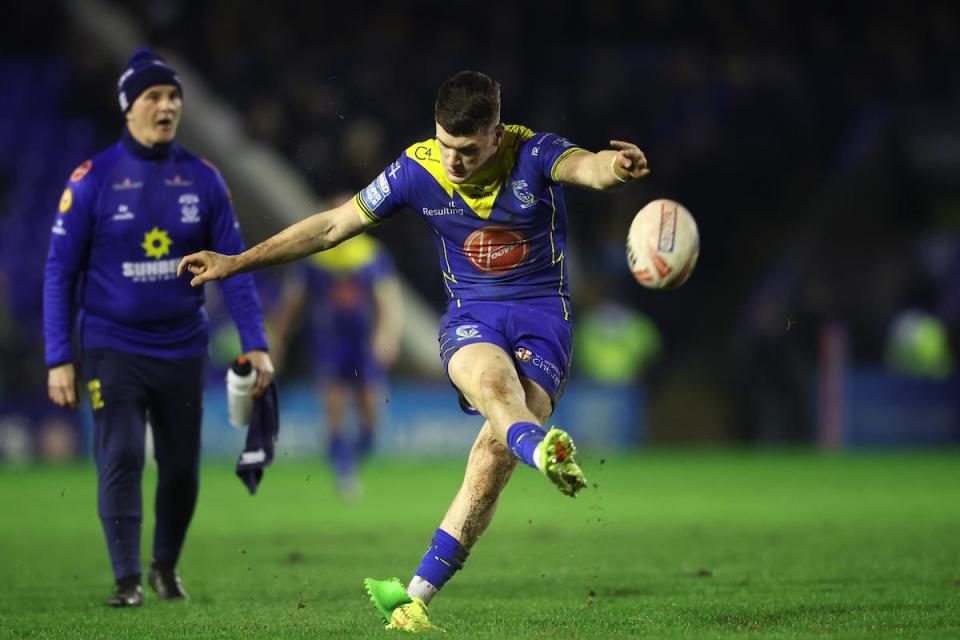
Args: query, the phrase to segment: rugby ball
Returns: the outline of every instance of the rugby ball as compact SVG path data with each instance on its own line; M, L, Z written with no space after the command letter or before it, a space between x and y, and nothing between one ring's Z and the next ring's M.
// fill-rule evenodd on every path
M654 289L675 288L687 281L693 271L699 255L699 236L696 222L688 210L676 201L660 199L651 202L642 208L634 217L627 236L627 260L633 276L642 286Z

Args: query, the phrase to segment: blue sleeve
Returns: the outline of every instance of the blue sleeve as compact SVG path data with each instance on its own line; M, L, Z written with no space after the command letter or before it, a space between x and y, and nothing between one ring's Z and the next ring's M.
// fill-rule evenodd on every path
M92 178L81 175L75 182L72 177L62 194L57 214L51 229L51 238L44 272L43 309L43 322L45 341L45 360L48 368L71 362L71 335L74 316L73 304L77 293L77 285L81 272L85 269L94 230L96 190Z
M537 133L527 144L525 152L530 155L544 177L553 182L557 182L556 175L556 169L564 159L581 148L563 137L553 133Z
M406 182L409 178L410 169L406 165L408 161L405 156L401 156L378 176L365 188L355 196L355 203L368 223L377 224L392 216L406 205Z
M242 273L223 280L220 284L228 310L236 325L244 352L255 350L268 350L268 343L264 327L262 307L255 286L252 274ZM211 245L213 250L219 253L234 255L245 251L245 246L239 224L230 200L229 192L219 172L212 170L211 204L212 232Z

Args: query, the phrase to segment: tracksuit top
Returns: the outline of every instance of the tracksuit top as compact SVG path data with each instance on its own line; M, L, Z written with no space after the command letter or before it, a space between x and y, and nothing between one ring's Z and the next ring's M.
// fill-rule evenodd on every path
M227 255L242 252L245 247L227 188L217 168L174 143L147 148L136 142L125 127L121 140L80 165L71 175L61 198L51 235L44 280L45 359L48 367L71 362L71 330L75 326L81 348L108 348L162 358L185 358L205 354L208 342L208 324L203 287L190 287L191 274L176 278L176 267L182 256L208 248ZM237 326L244 351L268 349L260 303L251 274L239 274L220 282L226 303Z

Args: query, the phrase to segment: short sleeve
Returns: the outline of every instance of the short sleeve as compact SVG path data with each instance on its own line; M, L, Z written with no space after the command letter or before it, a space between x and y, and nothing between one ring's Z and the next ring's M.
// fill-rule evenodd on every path
M563 160L582 148L563 137L553 133L537 133L527 144L525 152L529 154L536 164L538 164L541 172L546 178L553 182L557 182L556 171Z
M406 205L406 182L409 178L409 169L406 157L402 156L381 173L365 188L358 193L354 199L366 222L371 225L378 224L396 213Z

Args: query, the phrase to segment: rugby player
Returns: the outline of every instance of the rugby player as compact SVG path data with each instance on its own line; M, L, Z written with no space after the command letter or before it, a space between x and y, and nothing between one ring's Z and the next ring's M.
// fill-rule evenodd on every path
M185 256L177 272L191 271L193 285L324 251L409 207L432 227L448 304L439 332L440 356L464 410L486 418L468 456L464 480L442 520L418 569L406 588L397 580L364 580L368 592L390 628L417 631L436 629L427 616L427 604L459 568L493 517L497 501L519 460L543 473L564 495L575 496L586 484L571 437L562 429L541 427L551 415L569 373L572 329L566 260L566 214L563 185L610 190L650 173L643 153L633 143L611 140L611 148L593 154L560 136L500 122L500 84L484 74L463 70L440 84L435 105L435 137L411 145L362 191L339 207L310 216L237 256L205 251Z
M344 498L353 499L359 495L357 464L372 452L383 399L386 367L393 363L398 353L403 311L399 284L390 255L380 243L368 234L361 234L327 251L315 254L287 277L282 298L273 316L275 343L274 359L278 366L283 362L287 344L301 322L307 323L307 351L326 417L328 457L335 475L337 488ZM348 407L355 402L358 425L352 442L344 432Z

